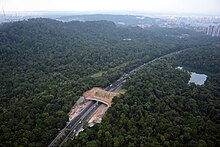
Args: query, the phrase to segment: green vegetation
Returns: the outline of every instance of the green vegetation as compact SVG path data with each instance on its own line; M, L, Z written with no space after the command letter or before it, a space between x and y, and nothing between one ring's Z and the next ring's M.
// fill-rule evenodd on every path
M124 94L128 91L127 90L120 88L118 92L118 93L123 94Z
M216 45L210 45L209 47L198 47L157 61L140 71L125 83L124 87L127 91L125 94L113 99L113 104L104 118L101 124L98 124L93 127L86 130L78 136L73 142L69 141L67 145L82 146L82 145L97 146L220 146L220 122L219 124L220 116L220 69L219 71L220 63L220 48L216 46L219 42L216 42ZM207 72L211 73L204 85L200 86L193 84L189 85L187 84L190 77L188 72L175 69L176 65L181 66L187 66Z
M191 70L205 73L213 75L220 73L220 66L218 66L220 62L220 56L219 47L220 49L218 42L216 42L216 45L211 45L203 47L198 48L194 48L186 52L182 52L181 54L177 54L176 56L172 56L171 59L177 61L174 65L176 66L180 65Z
M103 74L107 73L105 72L101 71L97 73L96 73L90 76L93 78L97 78L103 76Z
M107 71L100 71L90 76L93 78L95 78L99 77L104 76L104 74L110 73L108 74L120 72L121 70L122 69L128 65L128 63L124 63L122 64L121 64L115 67L111 68Z
M125 73L146 62L160 56L176 51L191 47L208 46L216 43L217 39L208 37L188 30L177 29L153 28L149 28L146 30L136 27L117 27L114 23L106 21L79 22L75 21L66 23L48 19L29 19L31 20L2 24L0 26L0 94L0 145L13 146L43 146L50 143L60 129L64 127L68 118L67 114L72 106L82 93L94 86L105 87ZM79 138L76 142L83 140L82 145L85 141L91 144L101 143L106 146L106 141L113 145L113 139L115 145L127 144L136 145L140 139L140 145L149 136L154 143L160 142L158 138L166 144L170 136L166 136L166 130L159 133L158 119L156 115L160 116L157 107L164 104L166 102L160 104L151 91L153 89L159 96L166 93L180 90L184 85L187 78L186 74L177 72L172 74L180 84L176 84L171 91L168 91L169 85L174 81L170 81L165 77L172 73L165 70L158 71L152 67L152 71L147 72L139 75L147 78L135 77L126 84L125 88L127 91L125 95L115 99L114 106L110 109L109 114L101 125L96 125L93 130L87 128L87 131L80 134ZM198 136L194 140L201 144L209 144L208 140L215 143L217 133L209 131L214 134L212 138L204 139L206 138ZM173 137L181 138L183 127L187 134L194 128L186 124L184 125L179 124L180 133ZM218 86L217 79L209 79L210 82L209 87L214 88L206 91L211 98L213 94L209 92ZM217 114L216 103L214 97L210 107L207 111L211 110ZM177 116L176 112L169 112L176 107L170 104L167 108L170 115ZM170 118L166 118L165 125L172 126ZM212 127L216 129L215 123L216 118L210 121ZM190 110L187 114L183 113L187 117L195 116ZM105 73L101 77L92 75L104 71ZM140 124L140 135L132 134L136 131ZM182 34L189 34L190 36L186 38L178 38ZM187 104L181 103L180 111L186 112L182 107ZM196 85L193 94L200 91ZM123 38L131 38L131 41L124 41ZM160 112L164 115L168 115L165 110ZM208 120L201 123L206 125ZM182 77L175 77L179 73ZM185 91L192 88L186 87ZM185 118L178 121L183 122ZM153 80L151 83L146 80ZM160 101L167 101L164 98ZM203 115L199 116L204 120ZM201 132L205 131L200 127ZM176 93L172 93L174 98ZM164 63L160 64L165 67ZM99 131L94 132L95 129Z

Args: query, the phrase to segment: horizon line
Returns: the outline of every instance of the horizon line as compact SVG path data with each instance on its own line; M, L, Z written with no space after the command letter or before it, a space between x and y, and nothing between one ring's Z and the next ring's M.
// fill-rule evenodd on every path
M37 15L46 15L45 13L82 13L83 15L90 14L106 14L121 15L154 15L178 15L195 16L220 16L220 14L216 13L195 13L179 12L173 13L175 12L158 12L140 11L125 11L117 10L119 11L113 10L115 11L108 10L102 11L104 10L90 11L73 11L57 10L35 10L31 11L27 10L22 10L24 11L5 11L5 13L38 13L42 13L44 14L34 14ZM4 13L2 12L0 12L0 15L4 15Z

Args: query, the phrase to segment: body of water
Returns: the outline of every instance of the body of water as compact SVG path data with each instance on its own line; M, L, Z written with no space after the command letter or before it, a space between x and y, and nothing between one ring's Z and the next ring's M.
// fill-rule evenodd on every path
M203 74L199 74L194 72L191 72L191 76L189 81L189 85L190 83L194 83L198 85L203 85L207 79L207 75Z
M208 76L204 74L199 74L195 72L192 72L188 71L189 72L191 76L189 82L188 81L189 85L191 83L195 83L197 85L203 85L207 79ZM184 67L178 66L177 65L176 69L183 70L187 71L185 69L182 68Z

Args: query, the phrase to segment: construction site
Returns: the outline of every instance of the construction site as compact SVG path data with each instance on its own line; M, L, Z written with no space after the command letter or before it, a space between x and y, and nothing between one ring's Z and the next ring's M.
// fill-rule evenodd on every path
M102 118L106 112L109 107L111 106L112 102L112 98L117 95L118 95L117 93L106 91L100 88L94 87L96 88L92 88L92 89L85 92L82 97L80 97L73 107L69 113L69 121L73 120L75 118L88 106L93 102L99 102L100 104L99 106L93 115L89 118L88 123L90 127L97 123L101 123Z

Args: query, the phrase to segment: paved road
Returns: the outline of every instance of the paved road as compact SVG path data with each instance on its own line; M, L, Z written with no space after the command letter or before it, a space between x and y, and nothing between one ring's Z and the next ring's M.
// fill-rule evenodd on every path
M62 146L67 142L65 141L69 141L67 140L71 138L73 139L76 133L78 133L80 131L84 124L86 122L91 118L96 111L101 105L103 103L98 102L97 105L93 105L90 107L94 107L88 112L87 113L82 119L81 117L81 120L76 122L76 124L72 129L72 130L66 137L62 142L60 145L61 146Z
M115 86L113 87L106 91L112 92L116 92L121 88L123 84L126 80L120 82Z
M75 124L85 113L91 106L95 104L94 100L93 102L92 100L91 103L85 108L83 110L80 114L70 121L67 126L63 128L53 141L49 144L49 147L52 146L56 146L54 145L58 142L56 141L59 140L64 136L66 131L71 128L71 126L75 125Z
M86 116L82 121L82 123L78 124L75 129L78 130L80 130L83 126L83 124L89 120L93 115L96 111L97 109L98 111L98 108L103 104L101 103L97 103L99 104L95 106L97 107L93 107L95 108L91 111L90 110L90 114L89 112L87 116L86 114ZM76 130L76 132L77 132L77 131Z
M109 86L104 89L107 91L114 92L118 91L125 81L129 78L130 78L130 76L134 75L134 74L145 66L150 64L160 59L171 56L172 55L180 53L184 51L192 49L193 48L188 48L174 52L158 57L143 64L130 71L129 73L122 75L122 77L121 77Z
M71 136L75 136L76 133L82 128L84 123L88 121L90 117L94 114L99 107L100 107L101 103L97 103L99 104L95 106L95 107L91 109L95 103L93 100L79 115L72 120L71 121L61 132L61 133L57 135L57 137L53 140L49 146L54 146L54 141L62 137L63 134L64 136L64 130L67 128L71 128L71 131L66 137L60 145L61 147ZM174 54L177 54L183 51L191 49L192 48L189 48L175 52L170 53L160 57L154 59L139 66L131 71L127 74L124 74L121 78L117 80L109 86L105 88L106 91L113 92L117 92L121 87L126 80L127 79L132 75L134 74L145 66L150 64L162 58L164 58L170 56ZM84 118L80 121L77 121L82 118L82 117ZM86 111L91 110L88 112ZM75 126L72 128L70 127ZM84 114L87 113L86 115Z
M95 104L95 101L91 101L91 103L85 108L84 109L80 114L71 120L71 121L67 126L67 128L71 128L71 126L72 126L84 115L82 114L86 114L85 113L91 106Z

